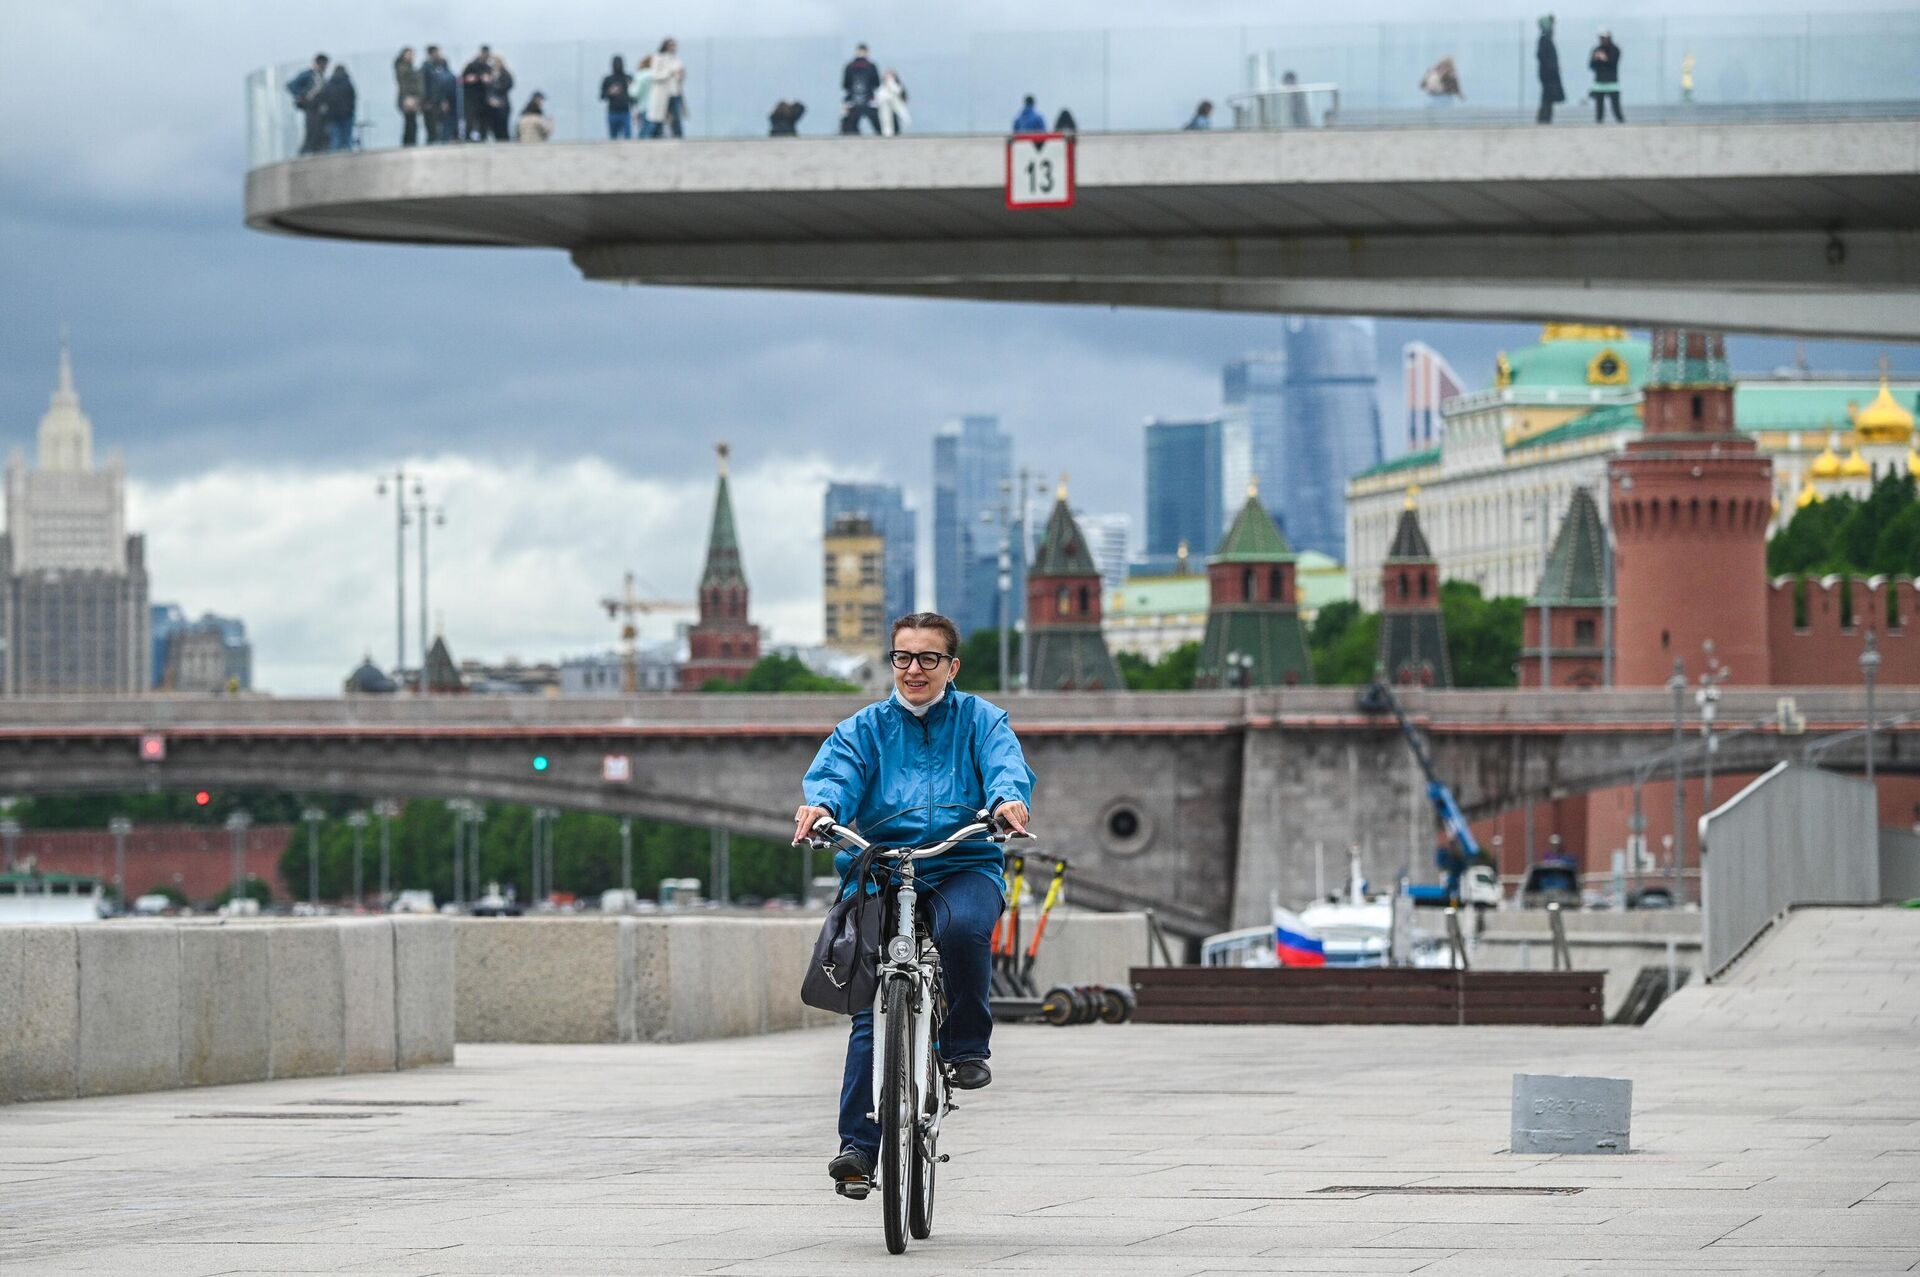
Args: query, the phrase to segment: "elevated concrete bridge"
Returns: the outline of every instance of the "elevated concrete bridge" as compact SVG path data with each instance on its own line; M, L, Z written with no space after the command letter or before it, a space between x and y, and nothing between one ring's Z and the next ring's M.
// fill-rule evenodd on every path
M627 699L363 698L322 700L158 697L0 701L0 794L214 788L511 801L644 817L785 838L802 774L831 725L864 703L846 696L701 696ZM1014 697L1010 708L1039 780L1035 802L1044 847L1072 856L1083 870L1079 898L1096 906L1151 905L1182 933L1205 933L1262 913L1270 890L1291 898L1313 891L1312 844L1371 846L1375 881L1389 881L1431 837L1423 781L1391 720L1357 713L1352 688L1251 692L1060 694ZM1579 693L1415 692L1405 697L1442 770L1471 814L1493 813L1521 802L1615 785L1671 740L1671 699L1659 689ZM1863 721L1862 695L1848 689L1795 692L1809 734L1855 727ZM1721 772L1763 768L1803 742L1768 730L1727 742L1716 763ZM1719 720L1727 728L1775 717L1777 689L1726 691ZM1920 749L1888 732L1878 753L1883 770L1920 770ZM1920 687L1884 692L1878 717L1920 710ZM606 780L607 755L628 759L630 779ZM143 759L141 737L163 736L164 760Z
M1077 140L1077 203L1069 209L1014 212L1004 208L1005 140L998 137L813 138L429 147L308 157L263 166L247 174L244 217L254 229L379 242L552 248L567 251L586 278L613 282L1292 313L1314 312L1700 325L1754 332L1920 340L1920 119L1846 118L1796 121L1633 124L1596 130L1507 126L1085 134Z

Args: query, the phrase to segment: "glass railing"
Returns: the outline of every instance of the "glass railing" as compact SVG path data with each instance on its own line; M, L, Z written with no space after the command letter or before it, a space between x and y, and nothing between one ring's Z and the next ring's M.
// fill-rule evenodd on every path
M878 67L896 70L907 91L903 131L910 134L996 134L1009 132L1027 94L1050 126L1065 109L1082 132L1178 130L1192 121L1202 100L1212 104L1211 127L1281 129L1532 122L1539 99L1534 22L1485 21L1332 27L1264 26L979 34L942 41L868 37ZM1629 123L1919 113L1920 12L1861 14L1781 14L1621 20L1610 23L1621 57L1620 100ZM817 36L784 38L720 37L682 39L684 136L709 139L767 136L776 103L803 102L799 136L834 135L841 127L841 73L856 39ZM500 47L512 78L504 120L509 138L531 92L543 93L553 141L606 140L611 130L599 86L617 52L631 71L648 49L639 42L606 41ZM354 105L314 134L320 148L386 149L404 141L392 51L342 55L332 49L354 87ZM288 63L255 72L247 80L249 159L253 167L295 157L309 140L308 121L288 90L306 64ZM1599 22L1563 17L1555 34L1566 101L1555 118L1567 123L1591 120L1589 56ZM1443 58L1452 59L1458 93L1439 95L1429 71ZM476 45L445 45L455 77L474 56Z

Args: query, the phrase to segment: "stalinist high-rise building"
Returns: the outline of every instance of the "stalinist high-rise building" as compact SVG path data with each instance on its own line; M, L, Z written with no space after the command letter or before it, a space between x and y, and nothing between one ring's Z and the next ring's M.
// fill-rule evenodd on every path
M92 424L80 408L68 347L62 340L57 386L38 428L37 463L30 467L19 449L9 458L6 475L5 534L0 536L0 695L23 696L81 693L139 693L150 688L150 623L143 537L125 532L124 470L116 455L96 470L92 453Z

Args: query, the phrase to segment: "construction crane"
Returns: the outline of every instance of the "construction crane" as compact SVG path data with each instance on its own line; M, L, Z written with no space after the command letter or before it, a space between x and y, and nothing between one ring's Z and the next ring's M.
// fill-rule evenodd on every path
M1445 876L1444 885L1409 885L1406 892L1416 904L1454 906L1465 904L1487 905L1498 903L1498 873L1476 840L1450 788L1439 777L1428 752L1393 692L1384 682L1375 682L1359 694L1358 706L1363 713L1374 714L1391 711L1425 777L1436 826L1435 864Z
M637 645L639 617L661 610L690 608L692 604L682 601L640 597L636 592L636 575L630 570L624 574L623 588L619 596L602 598L601 604L610 619L620 621L622 668L622 689L625 694L632 695L639 691L639 671Z

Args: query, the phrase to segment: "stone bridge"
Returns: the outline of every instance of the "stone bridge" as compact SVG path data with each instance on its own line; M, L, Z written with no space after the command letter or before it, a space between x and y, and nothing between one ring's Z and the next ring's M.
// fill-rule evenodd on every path
M261 790L538 803L786 837L802 771L833 724L863 703L847 696L713 696L618 699L366 698L316 700L163 697L0 700L0 794L161 789ZM1039 779L1034 806L1042 846L1076 860L1076 898L1095 907L1152 906L1170 927L1189 936L1261 920L1270 891L1295 899L1313 891L1312 845L1369 847L1373 880L1392 881L1411 859L1415 875L1429 874L1430 823L1421 776L1391 719L1359 713L1352 688L1235 692L1016 695L1011 713ZM1599 692L1409 692L1404 702L1469 814L1622 783L1641 760L1672 743L1671 696L1657 688ZM1810 735L1860 726L1864 698L1855 689L1725 691L1718 720L1725 729L1765 720L1764 729L1726 743L1715 765L1724 772L1767 767L1806 738L1782 739L1774 725L1778 696L1793 694ZM1920 749L1889 731L1878 754L1883 770L1920 770ZM1920 710L1920 688L1891 688L1880 695L1877 718ZM608 756L626 759L627 779L609 779ZM164 757L147 757L142 738L160 737Z

